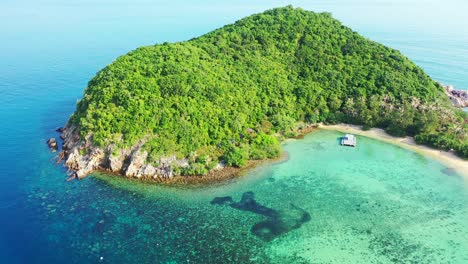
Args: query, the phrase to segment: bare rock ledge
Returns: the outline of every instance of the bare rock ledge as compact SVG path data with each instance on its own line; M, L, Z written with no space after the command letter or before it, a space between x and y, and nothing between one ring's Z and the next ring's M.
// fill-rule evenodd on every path
M131 178L142 178L160 180L171 179L174 175L174 167L183 168L189 166L188 160L184 159L178 159L174 156L162 157L159 161L157 166L147 163L148 152L142 149L144 141L140 141L133 147L126 149L119 149L112 145L101 148L93 145L89 138L81 139L75 126L71 125L62 129L63 146L59 156L58 162L64 161L64 165L68 168L68 172L72 178L76 178L81 179L96 171L105 171ZM217 169L222 169L222 166L217 166Z
M148 152L142 148L148 138L143 138L133 146L126 149L122 149L112 144L106 146L102 148L93 145L89 137L82 139L77 128L73 125L67 125L66 127L58 129L57 132L61 132L60 138L63 138L62 149L58 156L57 163L63 162L68 169L69 176L68 180L81 179L96 171L103 171L131 178L153 180L160 182L180 182L176 176L180 176L181 171L190 167L189 159L185 158L179 159L174 155L160 157L158 161L152 164L147 162ZM205 180L210 181L217 181L221 178L228 178L240 172L239 168L229 167L224 161L219 161L214 168L209 171ZM299 138L317 128L317 124L303 124L298 127ZM281 158L256 161L249 161L248 165L243 169L250 168L255 165L268 160L277 162L285 159L286 155L281 155ZM199 179L204 177L192 177Z

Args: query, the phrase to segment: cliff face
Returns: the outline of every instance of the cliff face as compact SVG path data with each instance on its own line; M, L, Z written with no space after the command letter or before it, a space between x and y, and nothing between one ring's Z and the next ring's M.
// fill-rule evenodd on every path
M174 176L174 168L183 168L189 166L188 160L182 159L178 159L174 156L162 157L159 161L159 166L155 166L147 163L148 152L141 149L145 141L141 141L133 147L126 149L118 149L113 145L109 145L103 149L93 145L89 137L83 140L80 139L75 126L71 125L63 128L61 137L63 141L62 151L59 155L61 161L63 160L72 177L81 179L96 171L106 171L122 175L131 178L141 178L158 180L162 180L170 178Z

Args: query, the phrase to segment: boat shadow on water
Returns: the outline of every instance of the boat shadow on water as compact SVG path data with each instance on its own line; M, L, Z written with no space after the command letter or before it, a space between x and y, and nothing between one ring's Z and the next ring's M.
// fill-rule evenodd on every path
M265 216L267 219L254 225L251 229L252 233L265 241L270 241L283 234L300 227L305 223L311 220L310 214L304 210L292 204L285 210L276 210L259 204L255 199L253 192L250 191L243 194L240 202L234 202L231 196L214 198L210 203L213 205L226 205L239 210L251 212Z
M462 178L457 172L454 168L444 168L440 170L443 174L448 175L446 176L457 178L462 180Z

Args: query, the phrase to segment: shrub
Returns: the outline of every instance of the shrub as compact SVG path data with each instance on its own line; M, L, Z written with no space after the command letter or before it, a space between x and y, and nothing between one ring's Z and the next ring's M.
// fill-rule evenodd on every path
M248 156L246 149L244 148L231 145L225 152L223 158L223 159L229 167L230 166L241 167L245 165L247 160Z

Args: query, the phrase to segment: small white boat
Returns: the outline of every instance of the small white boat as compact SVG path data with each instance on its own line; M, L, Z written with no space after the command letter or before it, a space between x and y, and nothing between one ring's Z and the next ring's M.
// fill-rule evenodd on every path
M355 147L357 145L357 141L355 136L351 134L347 134L341 138L341 145L344 146L350 146Z

